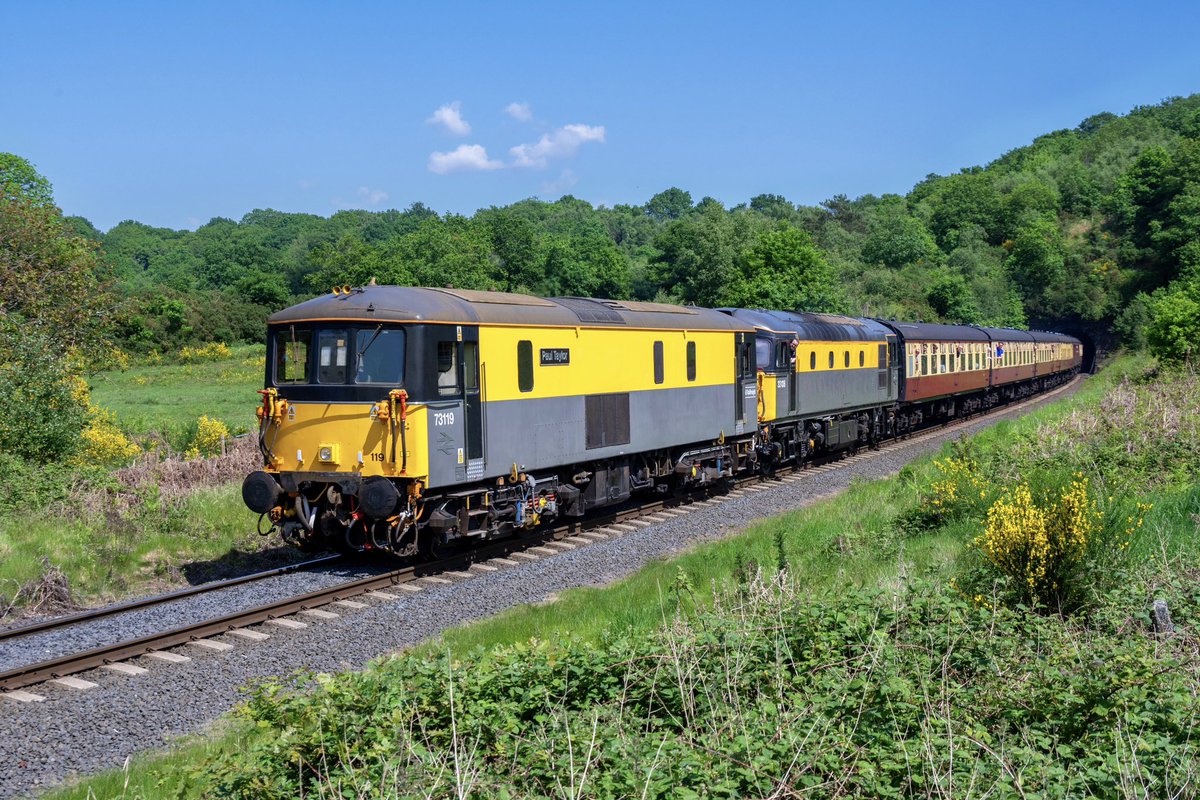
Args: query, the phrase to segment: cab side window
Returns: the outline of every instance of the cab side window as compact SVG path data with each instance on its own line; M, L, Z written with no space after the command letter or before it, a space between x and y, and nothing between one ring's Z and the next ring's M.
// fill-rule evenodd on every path
M443 396L459 394L459 388L457 354L457 343L452 341L442 341L437 343L437 378L438 394Z

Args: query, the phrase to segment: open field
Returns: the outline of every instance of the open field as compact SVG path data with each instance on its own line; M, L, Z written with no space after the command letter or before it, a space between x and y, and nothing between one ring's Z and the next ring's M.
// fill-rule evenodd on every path
M255 423L254 411L259 401L256 391L263 387L263 348L260 344L232 347L232 357L223 360L181 364L136 365L126 370L99 373L90 379L93 403L115 413L120 428L136 436L161 432L170 440L178 437L203 414L224 422L234 434L251 430Z
M839 498L759 523L744 533L660 563L608 587L572 590L551 604L525 607L455 630L422 648L315 688L315 699L267 689L249 705L250 729L239 719L217 740L197 740L172 752L135 761L131 771L87 782L99 796L152 797L165 785L182 796L290 796L301 777L314 797L353 786L426 786L434 795L551 792L555 781L579 780L581 764L591 764L590 789L573 796L609 797L630 791L664 797L698 775L711 795L771 790L773 758L765 756L747 773L736 765L752 753L771 753L770 731L808 732L788 757L827 752L831 761L804 757L789 786L819 785L836 773L867 793L895 789L924 797L971 785L974 793L1058 796L1053 788L1135 797L1196 785L1193 745L1198 682L1192 628L1200 609L1188 570L1199 549L1194 532L1200 516L1195 376L1180 375L1158 385L1129 361L1117 363L1071 398L979 434L968 449L997 483L1086 473L1118 512L1138 501L1149 507L1096 582L1087 613L1064 617L1007 606L1002 581L985 598L964 589L978 572L980 520L969 515L924 527L913 520L946 470L927 457L890 479L856 485ZM1166 597L1182 629L1170 646L1159 647L1147 632L1146 601ZM448 752L470 760L466 782L445 759ZM445 716L450 686L458 695L458 721ZM812 647L832 647L846 658L813 659ZM474 749L460 751L448 731L453 723ZM417 707L425 721L419 732L403 722ZM725 746L737 740L727 725L741 731L747 750ZM979 672L969 666L976 657L997 667ZM643 690L658 698L646 705L633 700ZM731 635L742 643L731 649L719 643ZM83 788L52 796L84 798ZM1037 692L1034 707L1017 701ZM662 716L677 701L689 705Z

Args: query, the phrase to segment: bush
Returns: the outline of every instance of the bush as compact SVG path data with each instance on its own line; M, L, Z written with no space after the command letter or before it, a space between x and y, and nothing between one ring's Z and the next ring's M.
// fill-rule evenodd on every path
M1114 575L1114 567L1143 523L1143 516L1152 506L1137 502L1135 511L1125 513L1126 502L1105 501L1092 487L1083 473L1075 473L1065 485L1035 493L1025 481L1009 489L989 508L982 533L973 540L987 566L1002 575L1016 600L1026 605L1061 613L1078 609L1104 589Z
M185 346L179 351L178 360L182 363L214 362L228 359L232 357L232 352L226 344L219 342L213 342L198 346Z
M195 458L220 455L222 442L230 436L230 432L227 426L222 421L210 418L206 415L202 415L196 422L195 429L191 436L189 445L185 453L186 458Z
M16 322L0 323L0 450L40 464L69 459L80 445L82 431L87 423L86 387L77 376L77 371L63 353L63 343L47 333Z
M126 462L141 452L141 448L124 434L117 425L115 415L111 412L95 406L89 406L90 422L82 433L82 447L74 459L77 463L104 465L112 465Z

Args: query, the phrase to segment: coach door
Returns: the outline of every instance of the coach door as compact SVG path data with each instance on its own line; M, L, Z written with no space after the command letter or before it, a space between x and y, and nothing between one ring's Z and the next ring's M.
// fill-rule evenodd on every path
M461 361L463 373L466 465L466 480L481 479L484 473L485 449L483 415L482 376L479 358L478 327L464 327L461 348Z

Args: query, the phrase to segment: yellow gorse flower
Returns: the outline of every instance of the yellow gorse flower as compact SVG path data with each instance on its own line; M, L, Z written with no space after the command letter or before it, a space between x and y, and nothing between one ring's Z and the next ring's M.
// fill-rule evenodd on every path
M1048 601L1061 591L1061 582L1086 553L1088 542L1101 530L1102 514L1090 494L1088 480L1077 474L1070 484L1061 490L1057 499L1041 504L1036 502L1028 485L1023 483L1008 491L989 508L983 533L974 540L986 559L1002 573L1019 582L1030 599Z

